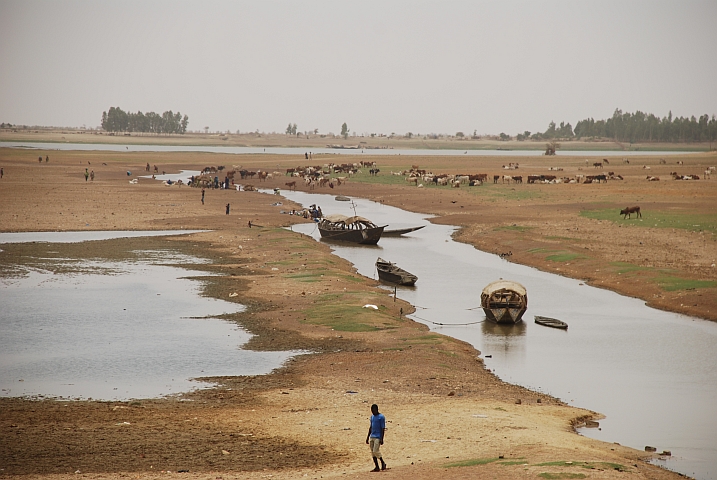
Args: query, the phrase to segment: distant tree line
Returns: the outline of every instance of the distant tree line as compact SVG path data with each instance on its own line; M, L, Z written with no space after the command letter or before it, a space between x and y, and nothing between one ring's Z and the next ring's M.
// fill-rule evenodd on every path
M516 139L520 141L529 139L536 140L547 140L581 138L605 138L620 142L669 142L673 143L686 142L704 142L717 140L717 120L713 114L711 118L706 114L699 117L673 117L671 110L666 117L660 118L652 114L648 114L638 111L631 113L616 109L612 117L605 120L595 120L591 118L580 120L573 129L570 123L561 122L558 126L552 121L545 132L539 132L532 134L528 131L517 135Z
M188 122L188 115L182 116L180 112L174 113L171 111L166 111L161 115L154 112L143 113L139 110L137 113L125 112L118 107L112 107L107 111L103 112L101 125L104 130L110 132L140 132L160 134L182 134L186 133Z

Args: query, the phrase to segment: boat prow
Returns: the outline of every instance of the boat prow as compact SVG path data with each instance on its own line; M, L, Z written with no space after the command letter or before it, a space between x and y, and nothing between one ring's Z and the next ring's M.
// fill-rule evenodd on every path
M527 308L528 299L526 290L524 286L516 282L504 280L500 280L488 284L483 290L481 294L481 305L488 320L498 323L513 324L520 322Z

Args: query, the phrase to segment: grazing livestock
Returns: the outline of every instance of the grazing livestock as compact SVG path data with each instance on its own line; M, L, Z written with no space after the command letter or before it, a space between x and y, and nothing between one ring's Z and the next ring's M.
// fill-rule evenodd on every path
M604 164L609 165L610 163L608 159L604 158L603 161Z
M601 162L597 162L593 163L594 168L603 168L603 163Z
M655 176L651 176L649 175L645 178L649 181L660 181L660 178Z
M512 177L508 175L503 175L502 179L502 183L506 183L506 180L509 184L512 180Z
M493 178L493 183L496 184L498 183L498 180L502 177L499 175L494 175Z
M293 181L285 183L285 187L286 185L290 190L295 191L296 187L296 181Z
M711 177L711 171L712 170L708 169L704 171L704 178L706 179L710 179Z
M620 211L620 215L623 215L623 218L630 218L631 214L635 213L638 218L642 217L641 213L640 208L639 206L635 206L631 207L628 207Z
M513 180L515 183L519 183L522 184L523 177L521 176L513 176Z
M419 178L417 177L408 177L407 176L406 181L410 183L408 184L412 183L418 185L418 182Z

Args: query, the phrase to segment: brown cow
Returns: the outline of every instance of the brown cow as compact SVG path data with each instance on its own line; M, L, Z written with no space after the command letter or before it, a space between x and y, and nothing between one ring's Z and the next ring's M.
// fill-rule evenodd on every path
M289 187L289 189L295 191L296 187L296 181L293 181L285 183L285 186Z
M638 218L642 217L641 213L640 208L639 206L635 206L633 207L628 207L620 211L620 214L623 215L623 218L630 218L631 214L634 213L636 214Z

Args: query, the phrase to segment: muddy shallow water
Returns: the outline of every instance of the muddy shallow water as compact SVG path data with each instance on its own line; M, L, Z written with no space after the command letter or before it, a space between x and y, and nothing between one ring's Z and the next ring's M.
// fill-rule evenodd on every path
M235 324L215 317L242 311L243 305L201 296L201 282L190 277L206 277L208 272L191 270L191 265L202 264L207 260L161 250L134 252L140 260L129 261L65 258L54 257L55 251L47 251L47 257L25 261L30 265L0 279L0 395L121 400L136 398L153 398L211 386L190 379L198 377L264 374L282 365L294 352L259 352L240 349L252 336ZM69 241L76 242L84 237L120 237L124 232L69 232L53 235L52 242ZM0 241L18 241L17 236L10 240L3 234ZM176 264L187 265L189 269L177 268ZM47 248L60 250L52 243ZM42 233L34 239L47 238Z
M363 275L376 279L375 261L378 256L395 263L419 277L415 288L398 288L398 296L416 306L415 320L427 324L432 330L467 341L480 350L485 362L501 379L558 397L570 404L606 414L599 428L581 429L581 434L609 442L617 442L641 450L648 445L672 452L672 458L659 462L669 468L701 479L712 478L717 474L717 416L712 415L717 389L717 324L647 307L643 301L585 285L581 282L512 263L450 239L455 227L430 224L420 215L361 199L355 199L356 213L389 228L428 225L423 229L400 238L383 237L376 247L331 243L336 254L351 261ZM500 278L518 281L528 288L529 305L522 324L508 327L488 323L479 305L482 287ZM286 197L305 205L318 203L325 214L340 213L351 216L354 212L349 202L336 202L333 196L283 191ZM569 324L568 332L533 324L534 314L562 319ZM301 224L292 228L320 239L316 225Z

